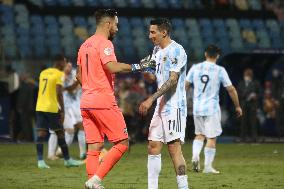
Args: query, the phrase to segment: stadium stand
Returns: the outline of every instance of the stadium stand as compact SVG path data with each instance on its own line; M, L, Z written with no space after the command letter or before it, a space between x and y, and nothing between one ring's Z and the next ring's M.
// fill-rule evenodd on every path
M95 21L92 16L64 14L58 15L36 14L27 7L32 4L42 9L52 7L64 7L68 8L89 6L96 7L140 8L147 9L166 9L170 7L177 10L188 9L197 9L229 7L233 10L242 11L252 10L257 11L263 11L263 7L259 0L246 0L236 1L218 0L207 3L201 0L191 1L193 0L186 1L168 0L164 1L158 0L119 0L74 0L70 1L64 0L30 0L26 3L18 4L11 0L4 0L0 6L1 18L1 42L3 46L8 47L4 49L6 57L15 59L20 58L51 56L60 52L64 52L68 57L75 58L77 49L86 38L94 33L95 29ZM284 23L274 18L264 18L260 16L257 18L214 18L176 17L171 19L174 29L173 33L174 37L184 45L186 49L190 49L191 53L194 58L200 58L204 47L210 43L215 43L224 49L225 53L236 52L242 52L256 48L284 48ZM151 46L147 38L147 15L144 17L120 17L120 31L115 43L119 51L117 56L126 57L130 62L150 52Z

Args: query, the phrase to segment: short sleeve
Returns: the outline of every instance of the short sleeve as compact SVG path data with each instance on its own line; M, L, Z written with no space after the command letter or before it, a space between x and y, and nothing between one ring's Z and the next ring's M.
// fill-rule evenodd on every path
M188 72L187 76L186 77L186 81L190 82L188 83L193 83L193 77L194 73L193 75L194 71L194 67L196 66L193 65Z
M64 77L64 73L63 72L59 72L57 76L56 85L60 85L63 86Z
M170 52L169 56L170 62L170 67L169 71L180 72L181 70L185 65L187 61L187 56L184 50L185 49L179 48L175 48Z
M105 64L111 61L117 61L115 54L113 45L111 41L107 40L103 41L102 42L102 43L100 47L100 57L102 64Z
M221 79L220 77L221 82L224 87L227 87L232 85L232 83L228 75L227 71L223 68L221 68L221 74L220 75Z

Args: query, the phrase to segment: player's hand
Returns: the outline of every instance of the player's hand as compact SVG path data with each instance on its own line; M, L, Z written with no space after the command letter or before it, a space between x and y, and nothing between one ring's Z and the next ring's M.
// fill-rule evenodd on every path
M238 118L242 116L243 112L242 114L242 110L241 107L236 107L236 109L235 110Z
M139 107L139 113L143 116L145 116L148 112L148 111L152 105L153 104L153 100L152 97L149 97L149 98L141 103Z
M140 63L141 66L143 71L147 71L148 69L148 71L152 70L156 70L156 62L153 58L152 60L150 55L146 57L141 60Z
M143 71L150 72L154 73L156 68L156 61L152 59L151 60L151 56L146 56L148 57L143 58L140 62L139 64L132 64L132 71Z

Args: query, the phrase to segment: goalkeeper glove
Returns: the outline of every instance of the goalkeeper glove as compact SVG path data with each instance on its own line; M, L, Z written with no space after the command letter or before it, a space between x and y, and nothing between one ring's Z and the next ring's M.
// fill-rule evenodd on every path
M140 71L145 71L154 70L155 73L156 65L156 61L151 59L151 56L149 56L147 57L142 59L139 64L132 64L132 70L133 72ZM152 72L154 71L150 71Z

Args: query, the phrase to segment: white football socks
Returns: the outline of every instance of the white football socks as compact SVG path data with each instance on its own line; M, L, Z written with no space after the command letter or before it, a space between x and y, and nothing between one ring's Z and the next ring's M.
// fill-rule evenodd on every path
M55 132L51 132L53 133L50 133L50 136L48 142L48 157L53 157L55 156L55 152L57 147L58 140L57 136Z
M216 152L216 148L213 148L205 147L204 152L205 157L205 161L204 164L205 168L212 168L212 163L213 163Z
M175 178L177 178L178 189L188 189L188 182L187 177L188 179L187 175L179 175Z
M80 155L86 154L86 145L85 136L85 132L83 130L79 130L77 135L78 139L79 149L80 151Z
M200 152L201 152L203 145L204 141L202 140L200 140L194 139L192 149L192 161L199 161Z
M161 169L161 154L157 155L148 155L148 162L147 166L148 170L148 189L158 189L158 180Z
M66 132L65 130L65 139L67 146L70 146L72 144L74 137L74 133Z

